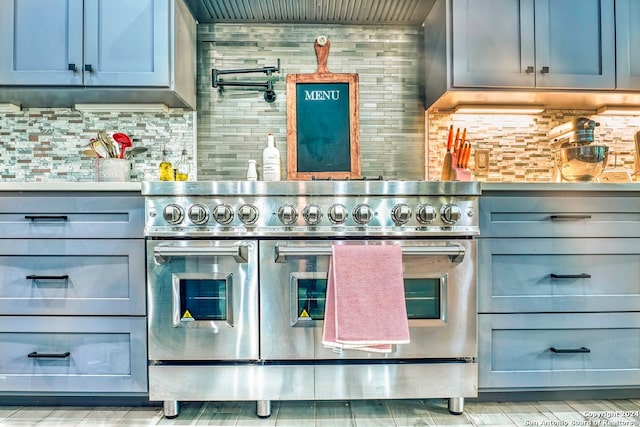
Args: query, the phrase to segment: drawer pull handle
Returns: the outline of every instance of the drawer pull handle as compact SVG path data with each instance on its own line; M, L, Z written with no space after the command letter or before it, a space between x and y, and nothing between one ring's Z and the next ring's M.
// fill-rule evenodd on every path
M590 353L591 351L589 348L583 347L578 348L574 349L563 349L554 347L550 347L549 350L554 353L559 354L564 354L585 353Z
M63 280L65 281L69 279L69 275L27 275L26 278L28 280Z
M25 219L33 222L38 221L67 221L69 216L65 215L25 215Z
M592 217L591 215L587 214L564 215L563 215L562 214L558 215L550 215L549 218L552 221L561 221L576 220L580 220L591 219Z
M28 354L29 359L30 358L65 358L69 357L71 353L70 352L58 353L44 353L32 352Z
M586 273L576 274L572 274L564 275L551 273L550 276L553 279L587 279L592 277L591 275Z

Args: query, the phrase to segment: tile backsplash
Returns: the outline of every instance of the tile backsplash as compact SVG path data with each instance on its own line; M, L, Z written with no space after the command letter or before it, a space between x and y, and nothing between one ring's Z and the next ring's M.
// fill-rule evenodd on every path
M473 149L488 149L490 154L489 169L485 171L476 171L473 153L469 165L474 179L484 181L520 182L525 181L549 181L551 176L553 153L548 141L548 134L552 128L570 121L576 117L589 117L600 124L595 131L595 143L608 146L609 150L608 168L626 169L633 173L634 169L634 134L640 130L640 116L611 116L599 115L592 111L568 110L547 110L542 113L534 115L457 114L447 113L428 113L427 118L428 145L427 154L427 180L439 180L446 147L449 126L453 124L454 128L467 129L467 137L471 142Z
M95 163L93 159L82 154L91 138L95 138L99 131L104 130L110 133L123 132L133 137L133 146L144 146L149 149L132 160L132 180L147 181L158 179L157 165L161 162L163 147L167 148L169 159L173 162L179 160L183 146L187 149L190 158L194 158L194 113L178 109L165 113L84 113L71 109L40 109L31 108L15 113L0 114L0 181L95 181Z
M286 93L285 80L288 73L314 73L318 67L313 43L318 35L327 35L331 43L328 61L328 71L335 73L359 73L361 175L371 177L382 175L385 179L424 179L425 143L422 64L422 28L416 27L290 24L286 25L255 24L248 26L229 24L200 24L198 28L199 51L198 80L198 168L200 179L245 179L248 159L258 160L258 172L261 177L262 152L268 133L274 133L286 178ZM274 103L265 102L261 91L255 89L225 87L223 93L212 87L211 69L228 70L275 66L280 58L280 72L271 76L277 97ZM264 74L221 75L226 80L265 82L268 77Z

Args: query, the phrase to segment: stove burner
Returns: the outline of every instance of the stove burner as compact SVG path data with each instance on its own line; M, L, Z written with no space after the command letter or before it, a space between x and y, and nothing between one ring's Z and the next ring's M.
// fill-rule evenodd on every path
M322 178L314 176L310 177L312 181L383 181L383 177L384 176L380 175L378 177L370 178L364 176L360 178L351 178L347 176L345 178L341 179L335 179L331 177L326 178Z

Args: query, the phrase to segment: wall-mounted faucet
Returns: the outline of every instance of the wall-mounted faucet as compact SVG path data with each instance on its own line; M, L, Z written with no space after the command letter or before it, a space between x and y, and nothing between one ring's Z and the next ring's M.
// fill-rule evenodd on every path
M276 94L273 88L273 80L268 80L265 82L224 81L218 77L221 75L230 74L265 73L267 76L271 76L274 72L280 72L280 59L278 58L276 67L266 67L247 69L225 70L212 69L212 87L220 89L218 90L223 91L224 86L249 87L253 87L264 88L265 91L264 96L265 101L269 103L275 102Z

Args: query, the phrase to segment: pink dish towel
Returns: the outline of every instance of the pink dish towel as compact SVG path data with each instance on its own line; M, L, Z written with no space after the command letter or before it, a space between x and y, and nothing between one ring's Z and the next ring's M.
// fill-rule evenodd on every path
M336 351L351 349L388 353L392 351L392 344L409 344L409 331L405 299L402 266L402 248L398 245L356 245L333 245L328 275L323 335L323 345Z

